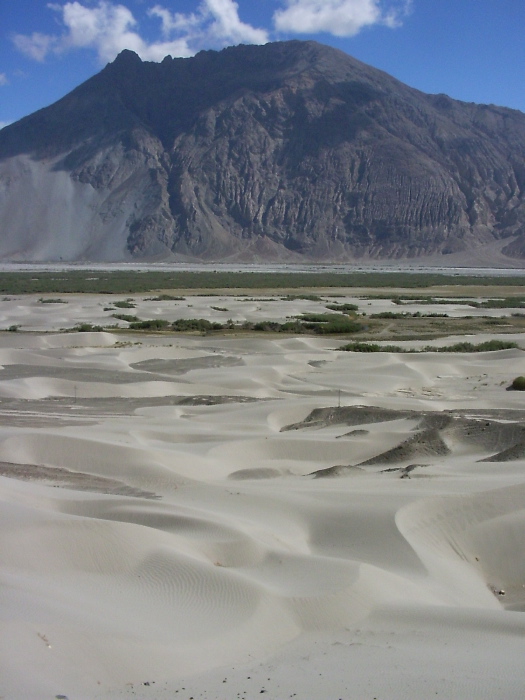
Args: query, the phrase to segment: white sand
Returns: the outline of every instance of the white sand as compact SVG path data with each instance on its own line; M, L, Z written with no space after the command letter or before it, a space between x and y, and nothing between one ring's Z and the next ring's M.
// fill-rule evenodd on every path
M153 698L251 699L265 693L270 698L377 700L493 698L515 700L525 694L525 438L523 393L505 391L513 377L525 373L525 354L521 349L468 355L339 354L337 340L305 337L219 337L43 333L79 319L94 322L107 299L79 299L59 309L28 298L15 300L20 322L38 333L0 333L0 696L6 700ZM213 305L230 307L230 318L247 317L249 302L214 299ZM17 323L13 300L0 303L3 324ZM290 302L267 302L278 319L289 313ZM305 421L312 410L333 407L317 424ZM310 474L338 466L332 478L315 478ZM317 310L314 302L293 302L294 310ZM434 427L446 415L449 423Z

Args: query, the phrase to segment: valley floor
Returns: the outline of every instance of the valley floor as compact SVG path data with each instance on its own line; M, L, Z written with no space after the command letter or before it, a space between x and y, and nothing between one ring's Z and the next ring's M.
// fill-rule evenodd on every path
M0 695L7 700L151 698L229 700L233 698L392 700L441 698L513 700L525 694L525 558L525 394L507 390L514 376L525 375L525 336L519 329L495 335L493 325L470 340L511 339L518 347L489 353L339 352L347 338L258 334L202 335L135 333L118 329L95 332L58 332L79 322L100 324L117 312L108 297L75 295L47 304L35 296L10 296L0 302L0 327L21 326L18 332L0 332ZM252 300L233 295L155 302L132 296L130 313L142 318L277 319L320 310L320 302L304 299L262 301L254 294ZM392 311L392 300L357 300L361 310ZM464 306L451 304L448 314L467 315ZM500 320L511 312L479 310Z

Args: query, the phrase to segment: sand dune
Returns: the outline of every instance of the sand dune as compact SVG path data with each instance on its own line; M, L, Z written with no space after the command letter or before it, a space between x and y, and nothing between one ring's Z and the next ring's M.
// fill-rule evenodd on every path
M131 336L103 333L74 334L8 333L0 347L0 582L0 694L7 699L82 698L254 698L264 692L272 698L449 698L518 698L524 693L525 567L522 551L525 538L525 416L521 394L505 390L513 377L525 371L522 350L470 355L337 353L332 338Z

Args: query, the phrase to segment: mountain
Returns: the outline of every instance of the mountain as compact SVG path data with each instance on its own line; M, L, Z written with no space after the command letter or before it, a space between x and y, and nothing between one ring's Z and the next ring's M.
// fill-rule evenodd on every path
M134 52L123 51L115 61L56 103L0 130L0 258L21 261L230 260L339 260L402 258L439 255L445 264L455 254L497 249L507 261L525 260L525 114L507 108L459 102L446 96L423 94L333 48L311 42L293 41L202 52L188 59L166 57L161 63L142 62Z

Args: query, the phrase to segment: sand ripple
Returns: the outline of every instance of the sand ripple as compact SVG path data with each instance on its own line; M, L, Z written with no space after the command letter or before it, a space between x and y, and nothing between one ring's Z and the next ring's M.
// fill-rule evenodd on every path
M460 655L470 630L483 627L488 641L505 636L505 648L516 655L514 673L522 673L521 612L525 605L525 564L521 555L525 532L525 411L516 392L505 392L508 356L476 357L475 367L462 360L382 354L375 357L336 353L331 340L301 338L189 338L176 344L143 335L140 346L121 348L110 334L79 335L73 348L70 337L18 334L19 352L12 347L0 351L0 500L0 574L3 587L1 649L6 697L129 697L146 679L156 680L154 695L141 686L138 697L174 697L180 677L221 667L243 669L284 650L309 647L292 661L309 674L306 656L321 647L323 658L339 658L338 677L348 675L356 654L373 669L376 654L401 653L406 642L396 638L404 624L415 635L427 665L433 666L436 646L445 638ZM222 686L200 686L216 699L227 696ZM330 645L345 638L345 659ZM362 643L358 635L371 628L379 631Z

